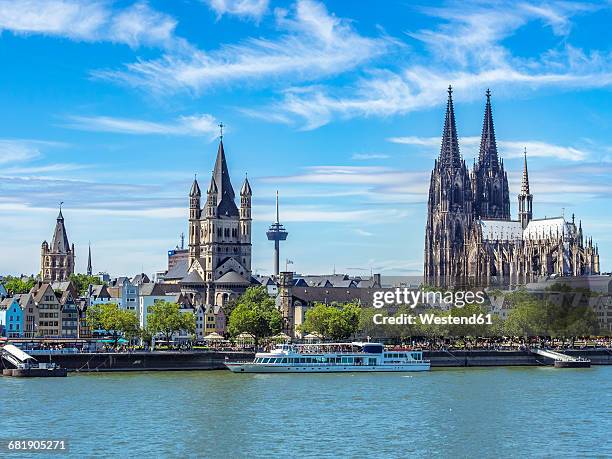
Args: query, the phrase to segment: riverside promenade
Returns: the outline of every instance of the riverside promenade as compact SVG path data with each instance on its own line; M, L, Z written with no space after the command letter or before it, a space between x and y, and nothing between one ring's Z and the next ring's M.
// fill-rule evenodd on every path
M228 351L166 351L146 352L136 351L132 352L83 353L51 353L45 354L37 353L36 357L39 362L50 362L55 363L71 372L153 371L200 370L225 370L224 361L229 360L250 360L254 358L254 352ZM434 351L424 351L424 358L430 359L432 368L457 367L523 366L542 366L550 363L527 350L438 350ZM598 349L574 349L562 351L569 356L589 358L593 365L612 365L612 349L602 348Z

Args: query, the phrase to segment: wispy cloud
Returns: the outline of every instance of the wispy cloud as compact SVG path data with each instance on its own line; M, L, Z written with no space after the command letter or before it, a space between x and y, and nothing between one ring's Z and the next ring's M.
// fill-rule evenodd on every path
M217 122L213 116L208 114L197 114L199 115L182 116L176 120L165 123L136 119L119 118L104 116L72 116L68 118L69 122L66 127L77 129L92 131L142 135L147 134L170 135L207 136L212 139L218 132Z
M0 165L4 165L10 163L22 163L41 157L41 148L46 147L55 147L64 146L65 144L58 142L24 139L0 139Z
M305 206L297 205L284 205L282 213L282 221L287 222L361 222L365 221L372 222L381 222L387 219L398 220L404 218L409 214L406 210L392 209L349 209L340 207L309 205ZM272 206L268 206L264 208L255 205L253 209L253 214L256 219L262 221L274 221L275 215Z
M354 230L356 234L361 235L359 236L373 237L374 235L374 233L364 230L360 228L355 228Z
M351 158L354 160L367 160L384 159L388 159L390 155L375 153L366 153L364 154L353 154Z
M268 11L269 0L204 0L215 12L219 17L226 15L234 15L243 18L253 19L257 21Z
M122 82L131 86L147 89L158 94L185 90L200 92L214 85L230 84L243 81L251 83L265 79L267 84L279 77L290 78L295 81L303 81L342 73L384 53L391 45L391 40L384 38L370 38L359 35L348 21L329 13L323 4L310 0L298 0L291 11L277 8L275 12L276 26L281 33L277 39L252 38L237 44L224 46L213 52L195 50L187 56L183 53L168 53L158 59L140 61L128 64L124 70L104 70L94 72L94 76L116 82Z
M581 161L587 159L588 155L587 151L583 149L570 146L561 146L541 141L531 140L518 140L512 141L498 140L497 145L503 157L510 158L515 158L522 157L525 149L527 150L528 157L537 157L554 158L572 161ZM441 141L441 137L429 137L407 136L405 137L393 137L386 139L393 143L424 147L432 151L438 151L440 147ZM481 138L474 136L469 137L462 137L459 139L460 147L465 147L467 151L473 152L478 150Z
M609 50L585 50L572 46L565 36L571 27L572 17L594 9L593 5L578 5L567 2L535 7L525 4L513 6L496 3L489 5L477 2L467 2L460 5L442 8L426 8L421 11L439 20L438 27L407 33L410 37L422 44L428 52L426 64L421 57L406 56L406 64L398 69L382 68L370 70L368 74L341 88L329 86L296 87L287 89L279 102L262 110L274 114L271 120L301 125L303 129L315 129L337 118L346 119L358 117L385 116L409 113L441 104L445 97L445 89L450 82L455 88L456 100L474 100L489 86L496 88L502 95L544 87L567 88L600 88L612 85L612 55ZM526 58L515 56L504 44L505 39L515 34L519 28L532 21L541 21L550 26L554 35L563 37L561 43L534 57Z
M133 47L144 45L169 47L181 42L173 36L177 21L164 13L153 10L146 1L141 1L122 9L114 9L112 2L104 1L59 0L1 0L0 5L0 30L7 30L17 34L39 34L62 37L82 41L108 41L126 44Z

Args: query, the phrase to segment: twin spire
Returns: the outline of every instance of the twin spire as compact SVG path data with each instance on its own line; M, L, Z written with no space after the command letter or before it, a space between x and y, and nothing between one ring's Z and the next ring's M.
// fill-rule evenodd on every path
M448 86L448 99L440 155L439 160L442 165L454 167L460 167L462 163L458 140L452 95L452 86ZM490 97L492 93L487 88L486 95L487 100L486 103L478 162L482 166L496 170L499 168L499 162L494 129Z
M452 96L452 88L449 84L448 93L448 99L441 148L439 160L441 165L449 167L461 167L462 161L459 148Z
M491 93L489 89L486 90L486 103L481 140L479 156L479 162L481 166L495 170L499 168L498 152L497 151L495 136L490 99Z

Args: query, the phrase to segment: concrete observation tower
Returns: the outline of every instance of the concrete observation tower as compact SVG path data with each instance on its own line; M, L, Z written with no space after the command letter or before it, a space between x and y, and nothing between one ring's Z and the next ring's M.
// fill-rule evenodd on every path
M279 223L279 196L277 190L276 195L276 222L271 225L267 232L267 237L269 241L274 241L274 273L277 279L279 275L280 245L280 241L284 241L287 239L288 233L285 229L282 224Z

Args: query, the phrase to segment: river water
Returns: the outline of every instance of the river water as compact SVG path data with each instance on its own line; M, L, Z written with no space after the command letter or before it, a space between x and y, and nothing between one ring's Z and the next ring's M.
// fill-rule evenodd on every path
M612 456L612 367L594 367L590 369L508 368L437 369L430 372L407 374L316 374L256 375L234 374L227 371L120 373L70 375L66 378L34 379L0 378L1 439L67 439L71 457L286 457L541 457ZM45 457L42 453L31 455L20 453L14 457Z

